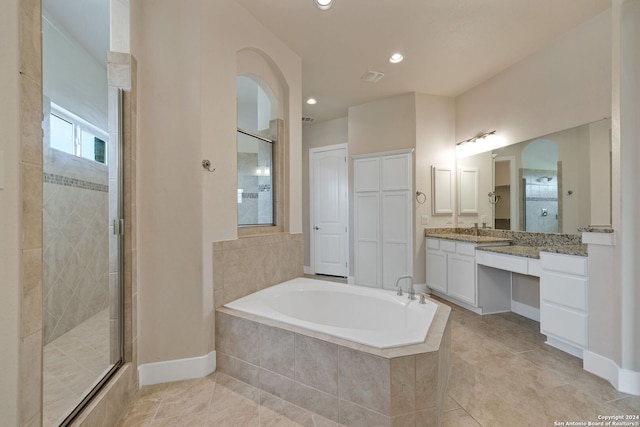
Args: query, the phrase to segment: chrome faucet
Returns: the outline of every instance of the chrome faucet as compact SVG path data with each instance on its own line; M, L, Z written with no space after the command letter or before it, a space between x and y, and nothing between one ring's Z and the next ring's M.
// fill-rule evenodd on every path
M411 300L415 300L415 291L413 287L413 277L410 275L402 275L404 276L399 276L396 281L397 295L401 296L403 295L402 288L399 284L400 281L404 279L409 279L410 283L407 289L408 295L409 293L408 298Z

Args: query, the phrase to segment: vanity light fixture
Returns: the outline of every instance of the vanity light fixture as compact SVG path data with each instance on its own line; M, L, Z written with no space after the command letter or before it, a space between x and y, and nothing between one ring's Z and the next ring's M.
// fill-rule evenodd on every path
M314 4L321 10L325 11L329 9L330 9L333 4L333 0L314 0Z
M314 105L317 104L317 100L314 98L308 98L306 101L306 103L310 105Z
M402 62L404 58L402 54L400 53L393 53L389 58L389 62L393 64L396 64Z
M478 135L472 138L465 140L456 144L459 146L469 143L475 143L479 141L477 140L485 139L497 133L494 129L493 131L481 134Z

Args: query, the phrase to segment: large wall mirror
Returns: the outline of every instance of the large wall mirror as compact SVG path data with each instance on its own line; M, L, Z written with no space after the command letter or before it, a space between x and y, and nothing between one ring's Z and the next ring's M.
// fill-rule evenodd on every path
M611 226L611 122L609 118L471 156L458 159L458 168L474 168L478 170L479 214L497 229L555 233L577 233L579 228L590 226ZM459 192L461 198L465 192Z

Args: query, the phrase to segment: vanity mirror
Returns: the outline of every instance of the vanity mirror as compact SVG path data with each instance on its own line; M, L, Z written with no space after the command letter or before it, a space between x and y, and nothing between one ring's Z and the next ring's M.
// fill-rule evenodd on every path
M611 225L611 122L609 118L467 157L457 158L458 170L477 170L477 217L469 220L488 224L498 229L575 234L580 227ZM465 180L458 180L459 206L471 206L475 201L465 200L474 192L465 187ZM465 223L467 217L460 217L459 223Z

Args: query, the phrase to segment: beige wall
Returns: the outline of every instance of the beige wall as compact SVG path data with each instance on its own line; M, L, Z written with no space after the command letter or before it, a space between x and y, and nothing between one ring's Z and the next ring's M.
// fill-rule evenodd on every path
M177 3L170 1L143 2L141 23L137 27L141 40L141 56L138 60L139 96L139 146L139 253L139 363L145 363L205 355L202 337L204 327L201 304L202 280L202 260L200 255L202 212L201 192L200 117L200 11L198 2Z
M611 11L608 10L570 31L546 47L515 64L499 74L456 98L456 141L461 141L474 136L483 131L495 130L510 143L514 143L598 120L611 115Z
M409 93L391 97L348 108L348 121L349 155L367 154L401 149L414 148L416 139L416 116L415 93Z
M0 341L2 348L0 353L0 412L3 416L3 422L8 426L18 425L18 360L19 354L20 288L21 284L19 274L20 261L19 254L19 208L20 204L19 169L19 111L16 107L19 103L18 58L18 0L7 0L0 2L0 97L3 101L0 106L0 144L3 160L0 164L0 179L4 179L4 188L0 190L0 269L2 273L2 286L0 286Z
M349 275L353 277L354 265L354 231L353 178L353 161L351 156L362 154L376 153L401 149L415 148L416 140L416 105L414 92L391 97L348 108L348 133L349 195Z
M421 94L415 94L416 137L415 144L415 162L414 173L415 177L414 190L423 192L426 196L426 202L422 205L414 201L415 212L414 219L415 246L414 255L414 283L425 283L426 259L424 229L428 227L451 227L455 220L455 216L431 216L431 201L432 191L430 166L435 165L455 165L455 146L454 142L455 124L455 111L453 98ZM428 215L428 225L421 224L421 215Z
M621 260L621 291L622 309L621 340L622 344L621 357L621 368L635 371L636 391L640 375L640 310L640 291L638 285L640 281L640 266L637 261L640 256L640 229L637 224L637 219L640 214L640 200L638 188L638 165L640 161L640 122L638 118L640 114L640 85L638 81L640 66L640 0L613 0L613 23L614 40L613 49L614 80L612 121L613 125L614 190L613 215L613 224L620 227L620 243L615 247L616 259Z
M415 148L414 157L414 190L424 192L427 198L424 204L414 203L414 277L417 283L424 283L425 276L424 227L453 226L454 217L431 217L431 188L430 165L455 164L454 135L454 100L450 98L414 93L410 93L379 100L349 108L348 117L321 123L305 126L303 135L305 155L303 161L304 233L307 238L309 230L309 217L308 204L309 190L308 173L309 169L308 150L311 148L348 142L348 155L363 154L409 148ZM353 259L353 205L350 197L350 265ZM310 265L308 238L305 243L305 265ZM429 224L425 226L421 224L421 215L429 216ZM350 189L352 179L350 160Z
M232 0L223 0L215 2L202 1L201 11L203 22L201 58L202 90L201 152L203 157L210 158L217 169L215 173L202 175L202 198L203 218L202 229L203 285L202 302L207 328L213 328L213 279L214 274L212 262L214 242L237 239L236 176L236 97L235 80L238 73L253 69L261 74L266 71L255 69L251 63L236 63L237 52L249 48L261 55L269 65L272 76L263 76L279 83L282 97L279 102L285 124L282 141L288 145L288 157L285 162L288 173L288 182L283 190L289 196L284 208L288 210L283 230L292 234L302 233L301 169L302 159L301 124L301 88L302 74L300 58L270 32L242 7ZM213 329L209 329L205 334L208 339L207 350L214 350Z
M310 267L310 219L309 160L309 149L338 144L348 144L348 117L344 117L323 122L305 125L302 128L302 230L304 237L304 266Z
M302 231L301 204L301 60L233 0L178 2L162 0L142 2L135 19L132 52L138 52L140 85L139 146L139 270L140 290L139 313L140 364L205 355L213 349L214 274L213 265L213 243L237 239L236 180L236 98L237 52L249 47L269 57L280 81L284 83L285 139L289 144L288 168L290 177L289 194L288 231L295 234ZM217 171L208 173L199 165L204 158L210 159Z

